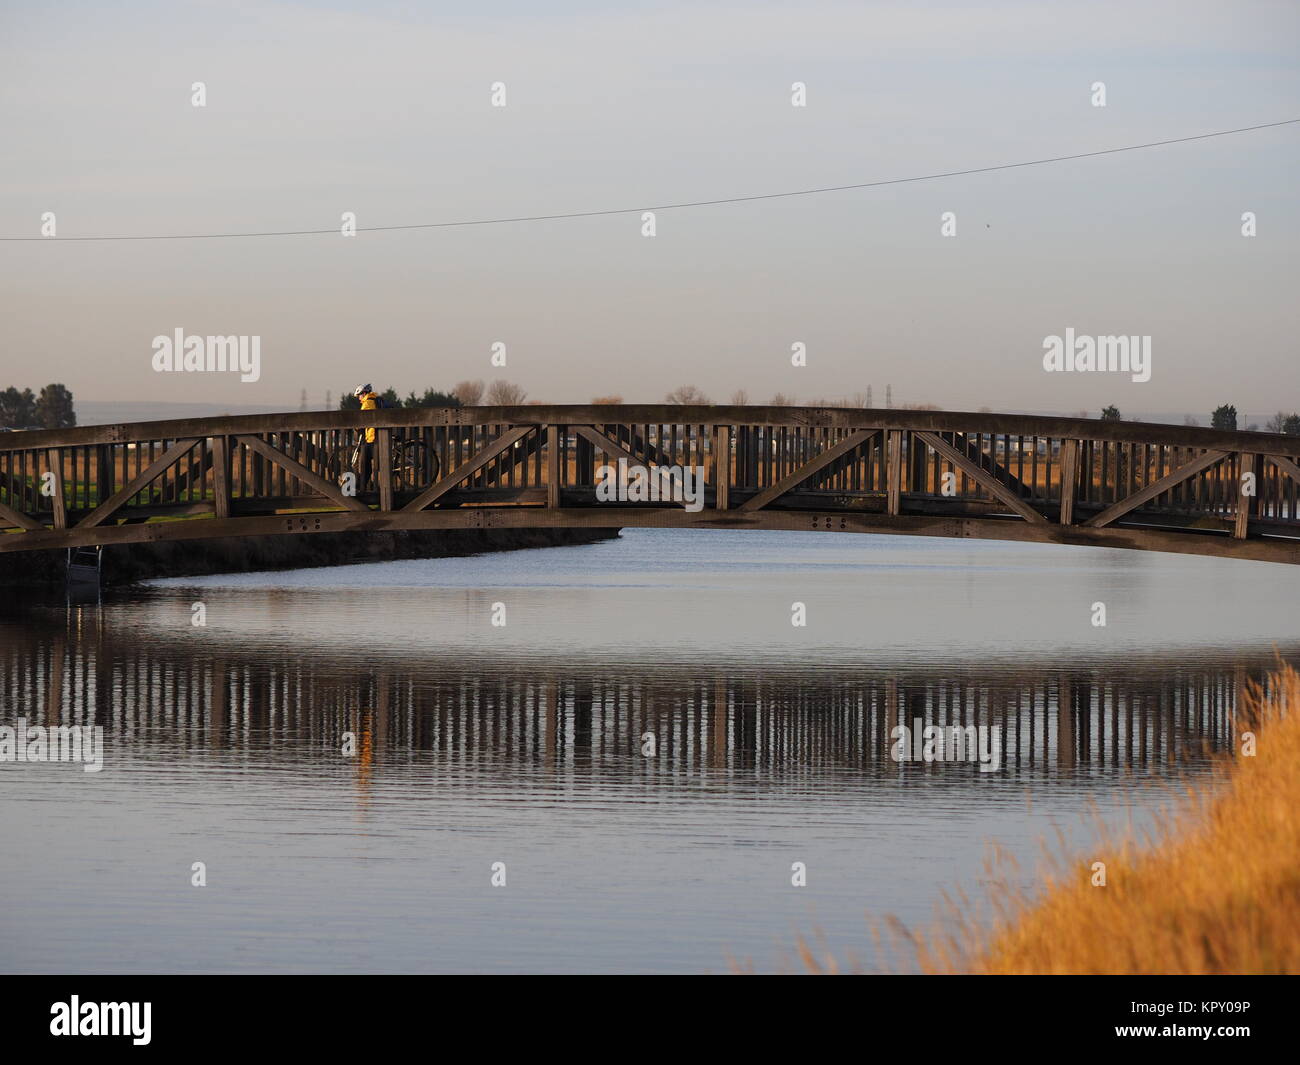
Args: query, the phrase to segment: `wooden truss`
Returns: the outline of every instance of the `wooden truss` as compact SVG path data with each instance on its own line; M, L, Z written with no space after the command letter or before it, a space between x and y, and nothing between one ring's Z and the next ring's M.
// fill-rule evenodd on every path
M1265 434L1030 417L922 411L725 407L537 406L247 416L0 435L0 552L92 544L357 529L643 525L734 528L831 528L1142 547L1300 562L1300 455L1288 439ZM663 470L683 466L682 452L705 466L709 494L699 514L665 501L611 506L596 501L592 456ZM359 495L342 488L340 441L351 441L373 427L375 483ZM392 458L414 439L442 448L421 479L398 481ZM1122 495L1096 479L1098 447L1130 471L1130 483L1156 478ZM1226 464L1271 486L1268 507L1240 489L1240 481L1214 469ZM930 476L930 463L963 476L959 499L937 491ZM1016 435L1033 441L1029 453L1020 445L1019 475L1011 458ZM1023 456L1055 464L1045 481ZM1164 474L1164 457L1177 454L1182 463ZM1161 462L1148 465L1148 448Z

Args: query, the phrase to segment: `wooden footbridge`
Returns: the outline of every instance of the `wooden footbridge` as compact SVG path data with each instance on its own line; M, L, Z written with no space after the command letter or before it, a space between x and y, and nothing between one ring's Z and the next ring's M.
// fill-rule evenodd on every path
M744 406L541 406L426 408L227 417L0 433L0 553L151 541L379 530L582 526L818 530L1050 542L1300 563L1300 437L1142 423L938 411ZM703 470L700 497L693 508L680 501L597 490L633 484L636 466L665 483L690 488L686 469ZM369 428L377 430L368 454L358 460L355 447Z

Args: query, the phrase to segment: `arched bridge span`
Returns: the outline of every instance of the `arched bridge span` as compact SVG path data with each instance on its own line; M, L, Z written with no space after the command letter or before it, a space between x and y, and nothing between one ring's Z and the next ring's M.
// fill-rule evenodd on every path
M679 527L725 529L811 529L1050 542L1300 563L1300 438L1144 423L961 412L800 407L617 405L567 406L538 405L255 415L0 433L0 553L150 541L374 530L485 527ZM376 437L366 453L356 453L369 428Z

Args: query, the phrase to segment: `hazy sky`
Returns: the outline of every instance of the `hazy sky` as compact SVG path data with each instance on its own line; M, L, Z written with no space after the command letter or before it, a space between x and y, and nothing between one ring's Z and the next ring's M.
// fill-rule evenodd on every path
M656 403L673 386L694 382L720 402L742 387L757 403L779 390L806 399L865 391L952 408L1198 410L1231 401L1244 411L1300 408L1300 182L1300 125L1043 167L783 200L659 212L655 238L642 237L640 215L402 232L193 241L0 243L0 386L64 381L79 399L297 405L305 387L312 407L363 379L405 390L501 373L547 402L583 402L600 393ZM886 179L1081 152L1300 117L1300 4L1288 3L714 3L532 4L273 3L4 3L0 8L0 236L39 236L42 212L55 211L59 236L335 228L353 210L361 227L652 205ZM178 327L196 333L261 336L262 380L153 372L151 340ZM1043 372L1043 338L1065 331L1153 336L1152 379ZM488 365L493 341L508 345L504 372ZM1258 237L1241 236L1242 212L1257 213ZM942 212L957 213L957 236L940 236ZM206 82L207 107L191 107L192 82ZM808 366L790 366L792 343L807 344ZM790 106L794 81L807 83L807 107ZM505 82L507 107L491 107L491 84ZM1105 82L1107 107L1091 106L1092 82Z

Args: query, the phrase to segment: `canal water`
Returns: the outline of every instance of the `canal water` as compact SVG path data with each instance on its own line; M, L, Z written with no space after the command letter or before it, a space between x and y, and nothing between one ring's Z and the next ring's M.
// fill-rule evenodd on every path
M0 615L0 726L102 725L103 769L92 773L73 763L0 762L0 970L24 972L693 972L798 970L795 937L821 938L843 959L907 969L907 957L880 958L871 948L871 922L929 925L945 892L980 898L990 887L985 859L998 846L1030 873L1057 833L1082 862L1106 858L1100 831L1158 826L1173 777L1201 772L1208 754L1232 747L1240 692L1280 658L1300 663L1300 573L1278 565L1082 548L845 534L626 530L619 539L587 546L325 569L162 581L94 605L8 605ZM997 760L898 761L894 728L914 723L966 727L1001 747Z

